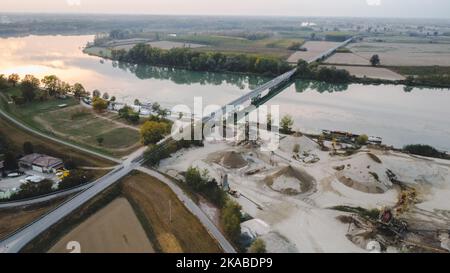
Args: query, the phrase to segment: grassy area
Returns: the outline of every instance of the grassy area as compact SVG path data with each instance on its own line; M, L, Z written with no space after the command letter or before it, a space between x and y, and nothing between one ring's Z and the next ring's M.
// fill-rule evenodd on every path
M51 99L44 101L37 101L21 105L17 105L8 103L10 97L18 92L17 88L11 88L0 94L0 103L3 108L16 118L31 127L42 132L59 137L63 139L104 154L120 157L129 154L139 146L139 132L115 122L100 118L91 111L80 106L77 100L71 97L64 99ZM97 140L99 137L103 138L103 143L99 144ZM63 108L58 106L62 104L68 104Z
M76 149L57 143L33 134L31 134L18 128L14 125L6 121L2 118L0 118L0 132L12 145L12 149L17 152L22 152L22 144L27 141L33 143L35 151L66 159L72 159L80 165L86 166L103 167L113 166L115 163L109 161L80 151Z
M122 197L126 197L132 206L137 216L144 228L156 252L177 252L196 253L221 252L217 243L209 234L197 218L188 211L183 204L167 186L155 178L139 172L133 172L124 178L120 183L113 186L95 197L73 213L56 224L35 239L22 250L24 252L46 252L63 237L84 221L117 198ZM169 199L171 203L172 222L169 222Z

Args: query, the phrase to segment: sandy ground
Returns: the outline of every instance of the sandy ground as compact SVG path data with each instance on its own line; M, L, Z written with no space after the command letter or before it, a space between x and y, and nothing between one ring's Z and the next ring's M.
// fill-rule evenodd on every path
M364 77L377 79L392 80L403 80L406 78L405 77L397 73L385 68L374 67L348 66L334 66L338 69L344 69L348 71L351 75L362 78ZM332 66L327 66L330 67Z
M364 58L356 54L352 53L335 53L330 57L326 59L325 63L334 64L338 64L357 65L370 65L370 63L369 59Z
M118 198L93 215L66 235L55 245L48 251L52 253L66 253L70 251L65 248L70 241L75 241L80 243L82 253L113 253L117 252L126 253L132 253L136 252L143 253L150 253L154 252L152 246L147 238L146 234L134 212L131 206L125 198Z
M294 53L289 57L287 61L290 63L297 63L298 60L301 59L308 61L313 58L330 49L340 44L340 43L336 42L316 41L309 41L304 44L303 47L307 48L307 51L298 51Z
M321 151L316 143L305 136L290 136L282 139L278 150L273 153L261 151L257 148L250 149L246 147L224 142L205 143L205 147L183 150L161 163L161 170L170 170L174 172L183 172L190 166L196 166L209 171L209 175L219 180L222 174L227 173L230 187L241 195L234 199L242 206L243 211L254 218L252 222L242 223L243 232L254 234L265 240L269 252L366 252L364 248L347 239L348 226L335 218L346 214L330 208L339 205L377 209L387 206L393 206L398 202L399 188L391 183L385 173L388 169L397 175L399 180L419 189L426 188L421 194L420 201L417 205L423 215L426 210L427 221L432 222L439 218L444 223L450 223L450 215L441 211L450 209L450 167L446 161L423 159L395 152L372 150L364 150L351 156L332 156L327 152ZM312 188L306 192L285 192L269 187L266 182L267 177L288 166L299 169L315 179ZM231 150L240 153L249 164L241 169L228 169L213 160L216 155ZM315 163L308 163L293 157L293 146L300 144L300 154L316 155L320 160ZM282 178L276 186L293 187L298 185L292 178ZM372 157L368 156L369 152L377 156L382 162L376 162ZM352 179L353 183L343 183L341 177ZM336 170L340 166L345 169Z
M377 54L380 56L381 64L388 66L431 66L435 65L442 66L450 66L450 46L447 44L425 44L403 43L375 43L364 42L351 44L348 46L354 53L366 59L370 59L372 55Z

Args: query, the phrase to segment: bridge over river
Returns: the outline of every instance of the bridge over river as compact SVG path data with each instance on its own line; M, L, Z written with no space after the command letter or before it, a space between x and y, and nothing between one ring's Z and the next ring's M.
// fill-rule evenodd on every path
M141 148L128 156L126 160L120 162L112 171L88 186L82 186L77 194L61 204L53 210L18 230L0 242L0 252L18 252L26 245L65 217L69 216L73 212L97 195L116 183L134 169L142 169L142 166L145 162L144 155L145 149ZM290 81L292 77L296 72L296 68L293 69L281 75L253 90L234 100L217 111L208 116L204 117L198 121L204 123L209 122L213 119L219 119L226 113L227 105L235 107L258 99ZM203 212L193 203L190 203L183 194L178 198L186 198L185 203L190 211L195 214L210 233L219 243L224 251L230 253L235 252L233 247ZM46 136L23 124L6 113L0 111L0 114L17 124L24 129L33 133L37 133L46 138L53 139L49 136ZM353 39L350 39L307 62L314 62L332 54L336 49L349 43ZM156 151L164 147L173 140L173 136L169 136L158 142ZM152 172L156 177L158 174L155 170L146 169L148 172ZM94 153L80 147L74 147L85 152ZM26 201L26 204L34 204L33 199ZM160 176L164 183L170 184L170 181L164 181L164 177ZM17 203L23 205L23 201ZM98 156L103 156L96 153L94 154ZM171 187L177 187L172 184Z

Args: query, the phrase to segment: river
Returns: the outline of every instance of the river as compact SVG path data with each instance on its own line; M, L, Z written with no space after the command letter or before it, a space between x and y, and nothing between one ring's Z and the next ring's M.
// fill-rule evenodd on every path
M0 74L17 73L21 75L32 74L38 77L53 74L70 83L80 82L90 91L96 89L116 96L118 101L133 102L135 98L145 102L158 102L167 108L180 104L192 106L194 97L202 97L204 105L214 104L223 105L270 79L264 77L219 73L194 72L185 70L121 64L84 54L81 49L88 41L92 41L93 36L29 36L17 38L0 38ZM384 143L398 147L408 144L417 143L430 144L439 149L450 151L450 90L428 88L405 90L403 86L385 85L370 85L366 86L358 84L342 85L332 85L319 82L297 81L267 103L269 105L279 105L281 114L290 114L295 120L294 128L309 132L319 132L323 129L348 131L382 137Z

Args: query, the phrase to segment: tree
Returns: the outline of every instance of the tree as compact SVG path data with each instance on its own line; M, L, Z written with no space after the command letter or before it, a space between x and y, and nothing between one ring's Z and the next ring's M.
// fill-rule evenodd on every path
M205 182L199 169L194 167L189 167L187 171L186 170L185 178L187 185L196 191L198 191L202 188L205 183Z
M14 86L15 87L19 81L20 80L20 76L19 75L14 73L14 74L9 75L8 80L8 82Z
M60 96L64 96L70 93L72 93L73 90L71 85L65 82L61 82L59 88L57 90L57 95Z
M100 147L103 143L104 141L104 138L100 136L99 135L96 139L98 144L99 144Z
M4 74L0 74L0 89L6 88L7 86L8 81Z
M50 96L55 96L59 91L61 87L61 82L59 78L57 76L53 75L48 75L50 76L45 76L41 81L44 86L44 88Z
M294 123L293 118L289 115L284 115L280 122L281 132L286 134L290 134L292 131L292 127Z
M380 65L381 61L380 62L380 58L378 54L376 54L371 57L370 62L373 65L371 66L376 66Z
M105 100L98 97L94 97L93 104L92 102L93 109L97 112L102 112L106 110L108 106L108 102Z
M25 155L31 154L34 153L34 147L32 143L27 141L23 143L23 151Z
M31 75L26 75L22 81L21 83L21 87L22 95L25 100L29 102L33 101L36 96L36 93L39 87L40 83L39 79Z
M15 170L18 168L18 164L16 156L11 152L6 152L4 156L4 168L7 170Z
M225 205L222 210L221 217L221 222L225 232L232 240L236 242L239 240L241 232L241 228L240 226L242 217L240 205L230 199Z
M356 140L356 141L359 145L363 145L367 144L368 140L368 136L364 134L360 135L359 135Z
M254 241L253 242L250 247L248 252L251 253L266 253L266 245L264 241L261 239L259 238Z
M140 106L141 104L139 100L137 99L134 100L134 105L136 106Z
M110 99L111 102L115 102L116 101L116 97L114 96L113 95Z
M157 102L156 102L152 104L152 111L156 113L158 113L161 109L161 107L159 103Z
M110 98L108 93L106 92L105 92L102 97L104 100L109 100L109 98Z
M98 90L96 89L92 91L92 94L93 98L99 98L101 96L101 92Z
M266 118L267 119L266 124L267 122L267 130L269 130L270 132L272 125L272 121L273 123L272 119L272 115L269 113Z
M87 93L83 85L79 83L75 83L73 86L72 91L74 96L79 99L80 98L86 96L86 92Z
M166 123L153 121L146 121L141 127L140 132L141 136L141 140L144 145L152 144L156 144L158 142L162 139L163 139L165 134L168 133L169 129Z

